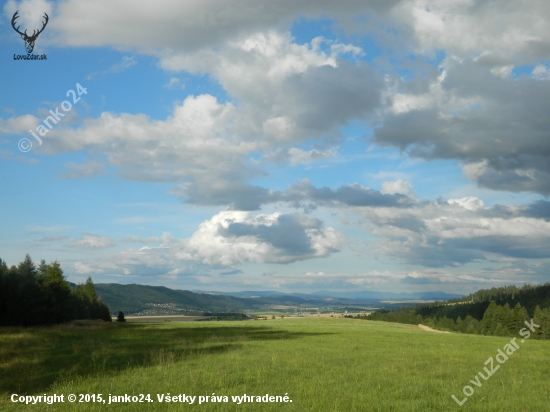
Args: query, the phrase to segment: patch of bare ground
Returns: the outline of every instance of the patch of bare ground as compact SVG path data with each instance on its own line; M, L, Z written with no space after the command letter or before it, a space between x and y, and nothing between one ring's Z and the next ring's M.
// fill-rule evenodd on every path
M444 333L450 333L452 332L436 330L432 328L425 325L419 324L418 323L418 327L422 330L431 332Z

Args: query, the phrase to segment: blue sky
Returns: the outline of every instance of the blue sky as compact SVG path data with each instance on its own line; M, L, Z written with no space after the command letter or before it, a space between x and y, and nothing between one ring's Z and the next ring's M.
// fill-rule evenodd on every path
M307 293L322 290L435 291L465 294L484 287L547 282L550 264L550 103L549 6L542 2L505 2L367 1L283 1L275 3L261 0L129 2L5 1L0 26L1 77L0 84L0 181L2 189L0 258L14 265L28 253L36 260L59 260L69 280L79 282L91 275L95 282L136 283L215 291L272 290ZM18 9L20 30L40 28L44 13L50 18L32 53L48 57L41 61L15 60L26 53L23 39L12 29L11 18ZM56 108L63 116L38 140L31 135ZM77 84L87 90L79 96Z

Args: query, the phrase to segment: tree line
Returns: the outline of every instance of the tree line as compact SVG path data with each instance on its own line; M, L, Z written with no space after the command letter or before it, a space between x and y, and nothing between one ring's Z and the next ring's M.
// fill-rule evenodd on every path
M507 286L496 288L486 289L482 289L465 297L452 299L445 302L437 302L427 305L421 305L424 317L432 310L431 315L442 312L444 306L451 307L449 303L470 304L478 304L477 308L482 308L481 316L489 305L490 301L494 300L499 305L504 305L508 303L510 307L514 307L518 302L529 311L533 315L536 304L543 308L550 307L550 282L540 286L524 285L523 287L511 286ZM460 305L457 305L453 310L460 310ZM481 317L476 318L481 320Z
M111 321L111 315L108 307L102 303L96 292L90 276L85 283L77 285L74 290L66 280L60 265L57 261L47 264L43 259L37 268L28 253L23 262L8 268L7 263L0 258L0 326L30 326L63 323L73 320L88 319L101 319L105 321Z
M438 329L466 333L499 336L515 336L525 326L524 322L533 319L534 323L540 326L532 336L537 339L550 339L550 283L540 286L527 286L522 288L510 287L480 291L470 295L467 299L453 299L447 302L440 302L428 305L419 305L415 308L405 307L392 311L378 311L371 314L358 316L359 319L376 320L412 324L423 324ZM490 301L480 299L491 299Z

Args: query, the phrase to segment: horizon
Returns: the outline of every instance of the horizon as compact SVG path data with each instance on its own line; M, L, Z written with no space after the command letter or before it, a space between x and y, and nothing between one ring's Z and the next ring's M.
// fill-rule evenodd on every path
M93 5L82 1L8 0L1 9L0 39L3 74L0 89L0 178L2 190L0 257L10 265L20 263L28 253L35 261L59 261L68 281L81 283L90 275L95 283L140 284L178 289L229 292L248 291L279 291L283 293L346 292L423 293L431 291L462 295L493 287L547 283L550 266L550 64L547 10L534 3L489 4L477 7L432 1L355 2L278 2L238 0L228 3L95 1ZM10 24L16 10L21 31L42 28L44 12L50 17L34 44L33 54L47 56L47 60L19 60L15 56L25 54L25 43Z

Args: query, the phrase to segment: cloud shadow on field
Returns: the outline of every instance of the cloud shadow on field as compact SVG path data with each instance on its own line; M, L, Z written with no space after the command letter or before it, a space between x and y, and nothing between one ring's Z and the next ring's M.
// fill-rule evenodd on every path
M197 325L175 328L173 322L153 325L136 323L118 324L107 324L98 322L83 322L84 326L66 325L30 328L13 327L0 329L0 393L32 394L48 390L55 382L72 380L77 377L106 376L135 367L145 367L172 363L196 357L218 354L239 349L247 341L285 340L317 335L321 333L291 332L284 330L235 322L235 326L209 326Z

